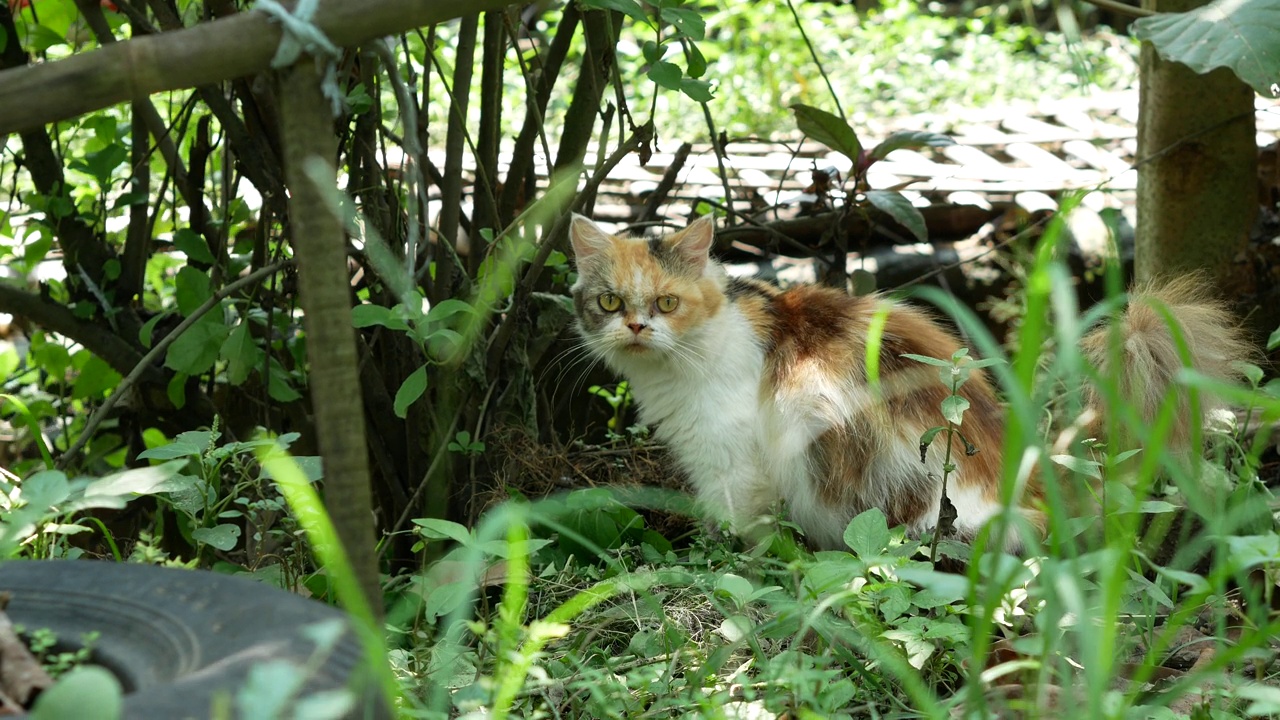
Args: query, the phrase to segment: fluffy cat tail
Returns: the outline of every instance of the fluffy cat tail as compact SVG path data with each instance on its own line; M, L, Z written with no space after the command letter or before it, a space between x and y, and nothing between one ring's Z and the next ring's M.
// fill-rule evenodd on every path
M1169 449L1182 455L1200 451L1190 446L1196 428L1204 419L1192 414L1185 391L1173 388L1175 375L1187 365L1216 380L1235 382L1242 378L1240 363L1258 360L1258 352L1226 304L1210 295L1208 279L1200 273L1142 284L1131 291L1128 307L1116 320L1120 346L1118 355L1112 350L1112 326L1105 324L1087 334L1082 343L1086 358L1099 370L1102 377L1116 380L1122 401L1133 405L1148 426L1156 419L1169 391L1182 394L1168 438ZM1099 391L1090 388L1086 404L1093 417L1089 426L1096 438L1104 428L1108 403ZM1200 406L1203 413L1226 406L1221 399L1202 392ZM1178 338L1170 329L1170 321L1177 324L1190 362L1185 362ZM1118 359L1120 367L1111 366Z

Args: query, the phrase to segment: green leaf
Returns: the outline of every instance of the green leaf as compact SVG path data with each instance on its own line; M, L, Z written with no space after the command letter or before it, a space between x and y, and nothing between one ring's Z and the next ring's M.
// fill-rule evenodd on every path
M941 411L945 419L954 425L959 426L962 424L963 414L970 406L969 400L956 394L945 397L941 404Z
M167 317L167 314L158 314L149 319L142 327L139 331L139 342L145 347L150 348L152 345L153 334L156 326L163 318Z
M866 199L875 207L888 215L895 221L912 233L919 242L928 242L928 233L924 218L920 211L903 195L899 192L890 190L870 190L865 193Z
M834 150L843 154L856 164L858 162L862 146L854 130L842 118L820 109L802 104L794 104L790 106L796 116L797 126L801 132L818 142L822 143Z
M665 53L666 49L665 45L660 45L652 40L646 40L642 46L642 54L646 62L651 64L660 61Z
M922 435L919 442L923 455L923 450L932 443L940 431L947 429L943 426L935 426L925 431Z
M397 392L393 404L393 409L398 418L405 418L407 414L407 408L422 396L427 386L427 368L423 364L406 378Z
M1252 701L1245 711L1245 715L1251 717L1274 715L1280 713L1280 688L1273 687L1268 685L1250 683L1234 688L1232 692L1236 697Z
M1090 460L1070 455L1060 454L1058 455L1053 455L1049 458L1057 464L1073 472L1096 479L1101 479L1101 464L1095 461Z
M166 492L176 488L170 481L187 464L184 458L153 466L131 469L91 481L84 489L84 498L121 497L129 498L139 495L149 495L159 492Z
M375 326L391 327L395 325L394 329L407 329L407 325L395 315L391 308L375 304L365 303L352 307L352 325L356 328L361 328Z
M696 45L688 42L685 46L686 62L687 64L686 75L691 78L701 78L705 73L707 69L707 62L704 56Z
M210 276L205 272L191 266L185 266L178 271L175 280L175 294L179 310L185 318L197 309L213 295Z
M1278 328L1272 332L1267 342L1266 349L1268 352L1275 349L1280 346L1280 328Z
M447 616L464 603L476 589L474 584L466 581L456 581L436 586L431 589L424 600L423 611L427 617L433 618Z
M209 249L208 245L202 236L189 228L180 228L174 234L174 244L177 249L182 252L191 260L212 265L215 259Z
M138 455L138 459L153 459L168 460L189 457L197 457L203 454L215 438L211 431L187 431L180 434L170 442L144 451Z
M657 84L662 87L673 90L681 90L680 82L683 75L683 72L680 67L670 62L664 61L659 61L651 65L647 73L648 77Z
M120 210L135 205L141 205L146 204L149 200L149 194L142 191L133 192L131 191L122 194L116 197L112 207L113 210Z
M920 131L899 131L893 133L887 138L872 149L869 154L870 160L883 160L890 152L900 149L917 148L930 146L935 147L954 145L954 140L949 136L943 134Z
M967 597L971 589L971 582L967 576L938 571L930 568L913 568L905 567L894 570L900 579L918 585L923 589L915 595L911 603L921 608L930 608L962 601Z
M268 395L273 399L279 402L288 403L301 399L301 395L290 383L286 373L280 368L273 364L273 370L270 375L268 383Z
M942 368L951 368L953 364L949 361L917 354L905 353L900 356L918 362Z
M166 395L175 408L180 409L185 406L185 385L189 375L178 371L166 386Z
M1268 97L1276 97L1275 84L1280 77L1280 5L1273 0L1215 0L1207 5L1182 13L1162 13L1137 20L1132 25L1132 33L1141 40L1150 41L1162 59L1182 63L1201 75L1219 67L1229 67L1257 92Z
M80 159L74 160L67 165L72 168L84 172L95 178L101 186L105 187L110 184L112 174L128 157L129 151L121 144L113 143L97 151L87 153Z
M117 720L122 717L123 701L123 691L120 683L112 673L98 665L86 665L71 670L53 685L39 695L29 717L33 720L66 720L71 717L80 720Z
M215 311L207 314L186 330L167 350L165 364L172 369L190 376L200 375L212 369L219 356L222 345L226 340L230 332L219 312Z
M108 390L117 386L123 377L103 360L95 355L91 355L79 372L73 385L72 397L76 399L97 398L101 396Z
M710 82L689 77L685 77L680 81L679 85L682 92L687 96L696 101L701 103L710 102L713 98Z
M425 319L429 323L443 323L454 316L460 314L474 314L475 308L469 303L461 300L453 299L448 299L434 305L428 312Z
M230 333L220 349L220 357L227 362L227 381L232 385L240 385L245 381L252 370L261 366L264 353L249 332L249 324L248 320L242 320Z
M716 592L727 596L732 599L737 608L741 609L748 603L753 591L752 583L747 579L731 573L726 573L719 577L716 583Z
M21 485L21 498L24 503L42 512L65 501L70 493L70 485L66 477L62 472L54 470L48 470L37 473L23 481Z
M615 10L621 12L639 22L648 25L653 25L641 4L636 0L579 0L580 5L587 8L606 10Z
M192 539L209 545L219 550L226 551L232 550L237 544L241 531L238 526L230 524L221 524L211 528L196 528L191 532Z
M662 20L674 26L681 35L694 41L704 40L705 36L705 21L700 13L694 9L682 7L663 7L660 12Z
M423 538L432 540L443 539L451 539L465 546L470 546L476 541L467 527L455 522L437 518L417 518L410 521L418 527L417 533Z
M885 514L879 508L873 508L858 515L850 522L845 531L843 539L846 545L851 548L859 558L868 558L881 555L888 545L890 538Z

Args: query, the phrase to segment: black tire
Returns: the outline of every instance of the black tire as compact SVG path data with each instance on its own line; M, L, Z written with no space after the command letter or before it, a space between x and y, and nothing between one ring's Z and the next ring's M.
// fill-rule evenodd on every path
M283 659L301 667L318 660L315 643L304 634L304 628L335 619L343 623L343 630L331 653L319 661L300 695L350 687L358 699L347 718L380 720L391 717L363 660L363 651L346 615L335 608L248 579L206 572L97 561L11 561L0 564L0 590L12 594L7 613L12 622L30 630L47 628L56 633L60 643L77 647L84 632L97 631L101 636L94 646L93 661L114 673L125 688L124 717L149 720L210 718L215 695L232 701L255 664Z

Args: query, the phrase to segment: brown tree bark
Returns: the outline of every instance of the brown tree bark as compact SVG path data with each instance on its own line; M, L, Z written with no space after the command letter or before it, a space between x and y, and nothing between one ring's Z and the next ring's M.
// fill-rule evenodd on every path
M243 12L231 17L203 23L187 29L136 38L58 61L0 72L0 98L24 98L29 102L0 102L0 135L33 128L161 91L207 85L267 70L281 39L280 26L270 21L264 12ZM501 0L323 0L313 21L338 47L348 47L469 14L498 9L513 3Z
M1138 280L1197 270L1207 271L1221 289L1233 286L1234 259L1246 246L1257 212L1254 92L1226 68L1201 75L1181 64L1162 60L1148 42L1141 49L1138 139L1139 170L1135 270ZM1162 0L1155 9L1165 12L1182 12L1208 3L1203 0Z
M281 133L285 154L285 176L290 192L289 214L292 244L299 269L299 294L305 317L312 400L320 451L323 459L326 506L370 606L380 616L382 603L377 560L374 551L373 517L362 394L358 367L355 332L351 322L351 291L343 226L321 190L304 174L305 163L321 160L326 166L326 178L335 178L336 139L329 104L320 92L320 77L311 58L306 56L282 75L280 89Z

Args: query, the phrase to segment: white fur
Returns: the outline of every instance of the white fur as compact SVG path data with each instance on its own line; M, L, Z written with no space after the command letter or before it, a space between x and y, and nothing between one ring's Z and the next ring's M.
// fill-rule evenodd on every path
M657 426L656 437L669 446L706 509L741 533L746 533L779 497L786 500L791 517L818 548L843 548L843 533L851 517L871 507L887 508L898 493L930 493L929 511L907 529L915 534L933 528L941 492L941 446L930 449L928 463L921 465L916 432L873 438L877 450L863 471L865 489L835 506L818 496L808 453L820 435L865 413L883 413L884 409L857 380L833 378L818 367L806 368L784 396L762 397L765 353L749 322L735 306L728 303L721 311L680 338L671 333L660 314L636 318L651 325L641 353L625 348L636 339L621 317L612 319L591 345L615 371L627 378L640 408L640 421ZM958 489L959 474L951 474L949 495L959 512L962 530L973 532L997 510L975 489Z
M639 406L641 422L657 425L656 437L670 446L702 502L721 519L729 520L735 528L745 529L759 515L766 511L776 496L775 484L762 473L761 423L759 395L765 355L747 320L730 304L711 319L677 339L666 330L660 317L649 318L654 335L647 351L640 353L616 347L596 347L609 365L627 378Z

